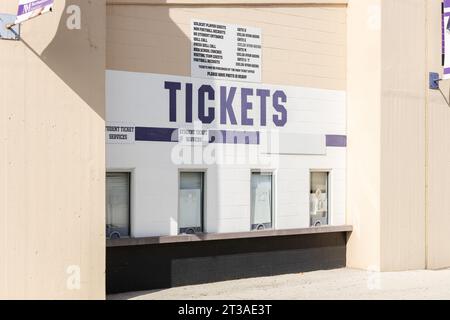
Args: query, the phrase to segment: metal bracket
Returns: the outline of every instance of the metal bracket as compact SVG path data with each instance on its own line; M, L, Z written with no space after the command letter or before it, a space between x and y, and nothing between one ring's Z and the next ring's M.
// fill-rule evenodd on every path
M431 72L429 74L429 89L436 90L440 90L439 83L442 79L440 79L439 73Z
M6 14L1 14L0 12L0 39L3 40L13 40L17 41L20 40L20 25L15 25L10 28L6 27L14 23L16 19L16 15Z

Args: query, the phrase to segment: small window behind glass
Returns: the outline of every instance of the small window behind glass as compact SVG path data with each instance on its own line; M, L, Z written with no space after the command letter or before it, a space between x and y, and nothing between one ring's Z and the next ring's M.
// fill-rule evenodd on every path
M203 226L204 204L204 172L180 172L180 179L179 202L179 234L189 234L202 233L204 230Z
M311 172L310 187L310 222L312 227L320 227L318 226L328 225L329 221L329 190L328 186L329 182L329 172Z
M130 236L130 173L107 173L106 180L106 237L112 239L117 239Z
M273 228L273 178L272 173L267 173L253 172L251 178L251 230L264 230Z

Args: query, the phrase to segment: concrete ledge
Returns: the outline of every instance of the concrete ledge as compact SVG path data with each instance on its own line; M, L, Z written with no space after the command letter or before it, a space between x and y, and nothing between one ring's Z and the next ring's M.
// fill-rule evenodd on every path
M294 230L284 230L231 234L187 236L188 241L182 239L187 237L168 237L137 240L142 244L146 241L151 243L146 245L124 245L132 243L133 239L126 241L121 241L123 246L110 247L106 248L106 285L108 294L115 293L159 289L221 281L295 273L342 268L346 266L346 244L351 227L344 226ZM208 238L215 241L203 240L199 237Z
M340 233L344 232L349 233L353 231L353 227L348 225L342 226L329 226L299 229L279 230L256 231L250 232L228 233L209 233L193 235L166 236L142 238L135 238L112 240L107 240L107 247L115 247L136 246L177 243L211 241L258 238L292 236L331 233Z

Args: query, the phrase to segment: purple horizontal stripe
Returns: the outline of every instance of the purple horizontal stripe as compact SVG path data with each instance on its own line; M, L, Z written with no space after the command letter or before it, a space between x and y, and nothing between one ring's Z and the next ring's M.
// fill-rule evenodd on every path
M145 141L166 142L178 142L178 129L163 128L139 127L135 127L135 141Z
M23 4L19 5L18 12L18 16L22 15L27 14L34 11L35 10L46 7L46 6L51 5L54 3L54 0L35 0L37 1L32 1L26 4Z
M239 144L256 145L260 144L260 133L258 132L237 131L217 130L209 130L209 143L228 144ZM135 132L135 140L138 141L161 142L178 142L178 129L170 128L139 127L136 127Z
M327 135L326 138L326 146L329 147L347 147L347 136L343 135Z
M209 143L222 144L254 145L258 145L261 143L260 132L256 131L244 131L222 130L209 130ZM135 132L135 141L161 142L178 142L178 129L172 128L139 127L136 127ZM347 147L347 136L343 135L326 135L326 147Z
M450 74L450 68L444 68L444 74Z

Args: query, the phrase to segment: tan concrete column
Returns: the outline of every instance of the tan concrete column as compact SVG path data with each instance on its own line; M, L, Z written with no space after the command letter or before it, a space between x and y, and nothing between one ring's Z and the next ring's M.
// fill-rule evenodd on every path
M426 0L383 0L382 13L382 94L381 162L381 269L387 271L413 269L422 269L426 266L425 255L425 110L427 79L426 56Z
M347 68L347 121L348 142L347 165L348 169L347 180L347 215L348 223L354 226L354 231L349 240L348 247L348 267L380 269L380 171L381 89L381 0L359 0L348 3L347 24L348 31Z
M36 299L103 299L105 295L105 181L104 102L105 68L105 0L88 1L80 0L57 0L53 13L46 14L22 25L22 41L0 41L0 298ZM67 20L70 16L66 10L71 4L81 8L81 29L68 30ZM0 12L16 14L18 1L2 0L0 4Z
M428 268L433 269L446 268L450 266L450 151L450 108L444 99L450 99L450 80L446 80L440 83L442 93L434 90L428 90L427 118L427 140L428 144L427 173L427 245ZM427 2L427 20L428 50L428 70L442 73L441 50L441 0L431 0Z
M348 223L353 224L355 230L349 239L348 254L348 266L352 267L385 271L425 268L425 111L426 65L425 0L350 0L348 6L348 195Z

